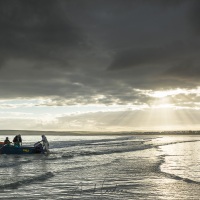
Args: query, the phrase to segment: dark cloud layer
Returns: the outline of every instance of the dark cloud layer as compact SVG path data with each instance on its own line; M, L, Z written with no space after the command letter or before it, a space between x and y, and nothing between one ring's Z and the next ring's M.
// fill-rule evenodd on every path
M7 98L53 96L59 106L65 102L70 104L77 103L88 103L123 104L149 101L142 95L133 89L150 89L192 87L199 87L198 81L200 66L199 10L200 4L198 0L150 0L112 0L108 1L92 0L45 0L41 1L29 0L0 0L0 85L1 98ZM95 99L93 97L104 95L104 98Z

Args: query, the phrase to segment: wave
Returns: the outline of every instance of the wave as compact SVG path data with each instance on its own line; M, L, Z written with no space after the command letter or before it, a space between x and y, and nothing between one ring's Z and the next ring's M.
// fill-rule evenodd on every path
M116 149L107 150L97 151L82 151L78 152L78 151L63 153L62 151L54 153L52 150L49 156L44 159L47 160L53 160L68 159L72 159L77 157L88 156L108 155L110 154L121 153L131 152L144 150L149 149L154 147L150 145L144 145L142 146L130 148ZM50 156L53 155L53 157ZM60 155L62 156L59 156Z
M187 178L184 178L174 174L166 172L164 172L161 170L161 166L165 161L165 156L168 156L166 155L160 155L162 156L158 156L160 157L159 162L157 162L156 166L155 164L154 172L158 173L165 177L179 181L183 181L183 182L195 184L200 185L200 182Z
M51 143L51 150L53 150L52 153L57 153L54 150L64 149L72 147L86 147L84 146L88 147L93 146L94 148L99 147L104 147L106 148L112 146L129 146L129 145L133 146L133 145L137 146L142 145L140 146L145 146L149 145L144 143L150 142L155 139L159 138L161 137L145 138L138 137L132 136L127 136L125 137L118 137L109 139L101 139L87 140L69 141L55 141ZM181 143L189 142L193 142L200 141L200 140L192 140L188 141L182 141L170 142L162 144L151 144L150 148L153 147L157 147L174 144ZM141 150L141 148L138 148L138 150ZM134 152L137 149L133 149Z
M182 141L170 142L163 144L148 144L138 143L138 141L133 143L132 142L125 146L124 144L119 146L111 144L107 145L103 150L97 150L96 152L94 147L90 149L94 149L92 152L92 150L90 151L85 150L83 151L78 151L81 149L74 151L73 149L71 152L69 148L67 151L66 153L66 148L59 149L52 149L50 154L51 155L44 159L51 160L68 159L72 159L78 157L85 156L89 156L106 155L118 153L123 153L130 152L141 151L154 148L160 148L158 147L169 145L181 143L194 142L200 141L200 140L190 140L186 141ZM122 140L131 139L134 137L125 137L123 138L117 138L113 140ZM111 147L113 146L116 148L109 149L109 147ZM102 143L102 139L97 141L101 141ZM148 142L150 139L151 138L148 138ZM85 143L85 145L89 145L87 144ZM50 156L53 155L53 157ZM129 142L131 141L126 141Z
M52 143L51 144L51 148L63 148L77 146L81 146L79 147L84 146L94 145L109 144L115 142L120 142L120 143L124 141L125 143L125 141L140 142L144 142L143 139L137 139L136 137L130 136L126 136L128 137L118 137L110 139L99 139L87 140L71 141L56 141Z
M9 189L16 189L24 185L32 184L38 181L45 181L50 178L54 176L55 175L51 172L49 172L33 177L22 180L7 184L1 185L0 186L0 190Z
M55 160L68 159L72 159L78 157L87 156L91 156L106 155L118 153L123 153L137 151L148 149L153 147L145 146L141 146L143 147L140 147L132 149L116 149L112 150L96 151L86 151L74 152L70 153L72 152L65 153L61 152L57 152L55 153L51 151L50 155L48 157L42 158L45 160Z
M164 175L166 177L171 178L176 180L180 180L188 183L191 183L200 185L200 182L186 178L181 177L174 174L171 174L166 172L160 171L160 173Z
M86 151L80 152L76 155L80 156L84 156L97 155L111 154L118 153L123 153L137 151L149 149L153 147L152 145L143 145L145 146L141 146L137 147L139 146L133 148L121 149L103 150L105 151Z
M177 180L183 181L187 183L190 183L200 185L200 182L198 181L193 180L188 178L186 178L176 175L172 173L162 171L161 168L162 164L165 163L165 157L169 155L161 155L160 157L160 161L158 163L156 167L156 171L157 171L161 174L168 178L174 179ZM199 142L200 140L191 140L189 141L185 141L173 142L163 145L158 145L161 146L170 145L182 143L195 142ZM177 155L172 155L175 156Z
M84 156L101 155L107 154L122 153L131 152L145 150L153 148L160 148L158 147L169 145L181 143L194 142L200 141L200 140L192 140L190 141L183 141L173 142L162 144L157 145L149 144L138 146L133 147L129 148L125 148L119 149L119 148L108 150L110 149L108 149L101 151L86 151L78 152L74 153L73 157L76 156Z
M170 145L184 143L197 142L199 142L200 140L188 140L184 141L181 141L171 142L163 144L154 145L154 147L157 147Z
M200 141L200 140L193 140L189 141L183 141L173 142L162 144L155 145L151 144L146 144L139 145L137 142L136 144L138 145L134 146L131 146L135 144L132 144L129 148L125 148L124 147L125 145L119 146L124 148L119 148L109 149L108 150L107 146L105 150L95 151L79 151L81 152L76 151L64 153L62 151L58 152L55 153L58 154L62 154L61 158L67 158L65 159L73 158L79 156L90 156L101 155L105 155L119 153L124 153L129 152L140 151L155 148L160 148L158 147L169 145L181 143L194 142ZM54 154L53 150L52 153L53 154ZM60 159L60 157L57 158ZM56 159L55 157L54 159Z
M25 164L32 162L31 160L28 160L26 161L14 162L10 163L12 162L8 162L0 163L0 168L4 168L13 167L20 165Z
M63 154L62 157L63 158L67 159L72 158L76 155L70 154Z

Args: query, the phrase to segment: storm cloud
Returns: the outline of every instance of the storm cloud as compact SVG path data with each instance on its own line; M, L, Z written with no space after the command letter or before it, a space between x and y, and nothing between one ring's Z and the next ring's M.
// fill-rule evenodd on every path
M0 78L1 84L0 91L2 99L8 98L24 98L51 97L54 105L101 103L108 105L112 104L147 103L151 100L135 90L148 90L179 88L195 88L199 86L198 82L200 66L199 10L200 4L198 0L159 0L111 0L107 1L93 0L71 0L65 1L45 0L41 1L29 0L0 0L0 25L1 29L0 36Z

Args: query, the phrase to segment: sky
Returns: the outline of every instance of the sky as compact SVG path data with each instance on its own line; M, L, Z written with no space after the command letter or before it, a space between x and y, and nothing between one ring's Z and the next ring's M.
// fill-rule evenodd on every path
M149 131L180 130L200 130L200 11L200 0L58 0L0 0L0 114L0 130L42 130L65 131Z

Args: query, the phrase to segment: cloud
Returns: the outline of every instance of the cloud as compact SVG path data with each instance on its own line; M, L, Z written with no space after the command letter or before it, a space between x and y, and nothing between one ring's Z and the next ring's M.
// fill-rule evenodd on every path
M70 22L59 7L59 4L54 1L41 1L43 2L33 1L18 0L14 1L13 0L9 1L0 1L0 23L1 31L0 35L2 39L0 51L2 56L1 59L5 62L10 59L21 60L27 60L34 63L35 62L45 62L49 65L53 64L55 66L57 63L57 67L64 65L66 67L68 66L66 59L69 49L75 46L79 46L82 41L81 31L75 25ZM45 66L44 63L41 63L39 67ZM1 65L2 68L5 65Z
M200 2L197 0L192 0L190 5L190 9L188 15L191 25L193 28L194 32L198 35L200 34L200 15L199 11L200 7Z
M176 66L174 66L167 70L165 74L168 77L174 78L176 79L189 81L189 80L193 82L194 83L195 81L198 82L200 74L200 67L199 62L191 61L186 62Z
M195 6L199 1L159 1L155 0L150 3L146 0L130 1L117 0L105 1L92 0L62 1L46 0L40 1L12 0L8 1L0 0L0 23L1 31L0 62L1 98L36 98L43 97L53 100L47 104L60 106L78 104L103 104L107 105L116 104L122 105L131 103L137 105L148 104L151 99L135 89L144 89L155 90L161 88L198 87L198 82L200 42L196 30L198 30L198 14Z

